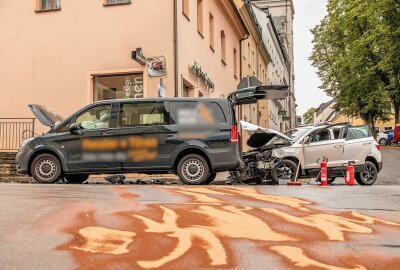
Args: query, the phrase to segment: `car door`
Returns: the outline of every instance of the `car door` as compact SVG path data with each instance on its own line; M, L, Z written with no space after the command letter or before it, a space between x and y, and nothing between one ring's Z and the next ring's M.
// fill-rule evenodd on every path
M304 151L304 165L305 169L317 169L321 166L319 164L325 156L328 158L328 167L332 168L341 166L343 161L343 155L345 139L340 137L336 138L332 130L328 128L325 128L313 133L309 137L309 142L305 144Z
M120 159L120 166L122 171L132 171L156 169L162 170L171 167L170 163L170 159L172 148L170 140L176 132L169 125L169 114L167 111L168 102L160 100L161 101L133 101L120 103L118 117L118 127L115 132L115 136L118 141L120 146L118 151Z
M351 161L355 161L355 164L358 165L364 164L366 158L371 152L374 145L374 140L370 131L369 126L365 125L363 126L355 126L349 127L346 136L344 147L344 162Z
M113 154L114 154L112 138L114 134L115 121L115 117L112 113L113 104L101 104L89 108L75 117L75 123L78 124L79 128L76 132L69 134L66 140L67 150L67 159L68 168L72 171L88 171L92 172L112 170L109 165L109 162L113 160Z

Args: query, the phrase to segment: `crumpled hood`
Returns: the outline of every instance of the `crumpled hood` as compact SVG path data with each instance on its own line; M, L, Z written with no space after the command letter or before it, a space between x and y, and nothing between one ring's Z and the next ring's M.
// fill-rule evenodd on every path
M281 138L285 139L290 142L292 140L291 139L282 133L278 131L271 129L261 127L257 125L252 124L245 121L240 121L241 125L244 130L250 134L250 136L247 142L247 146L254 148L258 148L263 146L269 142L273 138L277 136Z

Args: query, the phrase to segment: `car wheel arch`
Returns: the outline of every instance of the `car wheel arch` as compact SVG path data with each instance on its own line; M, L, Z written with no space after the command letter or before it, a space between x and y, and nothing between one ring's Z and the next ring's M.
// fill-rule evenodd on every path
M38 156L42 154L49 154L53 155L57 158L61 165L62 173L65 173L65 168L63 164L62 160L60 156L56 151L49 149L45 148L47 149L40 149L31 154L31 155L29 158L28 166L28 170L29 176L32 176L31 170L30 170L33 160Z
M370 156L368 156L365 161L369 161L373 163L376 167L378 170L379 166L379 165L377 161L374 157Z
M211 164L210 159L206 153L202 150L198 148L190 147L192 148L186 148L179 152L174 161L174 171L176 172L179 161L185 156L189 154L197 154L203 157L206 161L210 169L210 172L214 171L213 170L213 168Z

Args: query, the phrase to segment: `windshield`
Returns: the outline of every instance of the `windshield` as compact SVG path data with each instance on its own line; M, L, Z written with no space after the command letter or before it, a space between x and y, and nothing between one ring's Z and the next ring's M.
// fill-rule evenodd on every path
M288 131L285 133L284 134L291 139L292 142L295 142L299 140L305 133L311 129L312 128L296 128L298 129L293 129Z

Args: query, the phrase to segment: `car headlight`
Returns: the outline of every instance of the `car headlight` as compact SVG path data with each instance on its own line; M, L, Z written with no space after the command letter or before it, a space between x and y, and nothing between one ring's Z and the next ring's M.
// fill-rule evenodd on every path
M32 138L30 138L23 141L20 147L20 150L22 148L34 139L34 137Z

